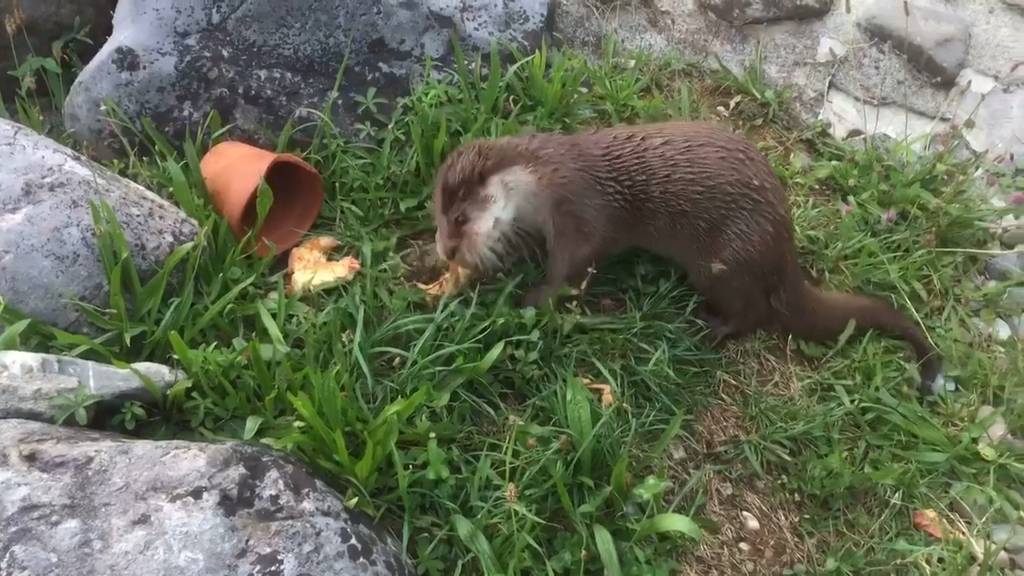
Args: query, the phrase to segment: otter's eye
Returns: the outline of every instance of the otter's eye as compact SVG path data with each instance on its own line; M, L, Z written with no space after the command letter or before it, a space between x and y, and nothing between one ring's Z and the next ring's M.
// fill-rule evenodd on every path
M464 213L460 213L460 214L456 216L454 222L456 226L461 227L466 225L468 221L467 217Z

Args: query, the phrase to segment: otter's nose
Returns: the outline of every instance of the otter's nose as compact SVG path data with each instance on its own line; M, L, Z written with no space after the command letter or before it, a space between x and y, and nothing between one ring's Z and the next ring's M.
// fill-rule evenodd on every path
M457 251L457 244L453 242L443 240L439 238L436 242L437 253L443 260L450 261L455 258Z

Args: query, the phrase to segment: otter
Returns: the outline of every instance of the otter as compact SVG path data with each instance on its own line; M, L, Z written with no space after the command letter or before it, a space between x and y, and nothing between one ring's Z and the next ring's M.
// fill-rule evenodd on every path
M715 344L760 330L772 330L816 342L834 341L854 321L858 332L874 330L906 340L916 353L920 378L919 391L927 395L942 374L940 355L918 326L897 309L881 300L863 295L825 291L809 282L797 259L792 221L784 188L765 156L749 141L731 130L706 122L671 121L639 125L622 125L572 134L542 133L470 141L451 152L439 168L432 193L438 255L469 269L488 270L503 266L526 238L539 238L546 249L546 277L526 293L523 303L530 307L548 303L563 287L580 282L597 263L629 248L650 251L682 268L689 283L702 298L699 317L707 325Z

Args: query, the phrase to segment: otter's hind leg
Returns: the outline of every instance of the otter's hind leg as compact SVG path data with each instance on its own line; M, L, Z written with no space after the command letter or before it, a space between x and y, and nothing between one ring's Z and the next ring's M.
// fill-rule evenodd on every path
M707 303L703 311L716 345L726 340L744 337L768 325L771 318L771 308L769 296L763 282L749 273L750 271L738 268L734 271L725 270L703 277L697 289Z

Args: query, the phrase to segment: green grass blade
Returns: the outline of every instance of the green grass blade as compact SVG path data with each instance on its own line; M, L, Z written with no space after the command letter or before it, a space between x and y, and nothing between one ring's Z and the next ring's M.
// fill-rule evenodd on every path
M606 528L599 524L594 524L593 529L595 545L604 567L604 572L606 576L622 576L622 570L620 565L618 553L616 549L615 542L613 538Z
M0 335L0 350L16 350L20 348L20 336L32 321L29 319L24 319L6 327Z
M454 514L451 521L460 539L473 553L481 565L486 576L501 576L503 572L499 571L499 565L489 542L482 532L466 518L459 514Z

